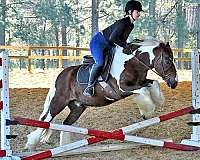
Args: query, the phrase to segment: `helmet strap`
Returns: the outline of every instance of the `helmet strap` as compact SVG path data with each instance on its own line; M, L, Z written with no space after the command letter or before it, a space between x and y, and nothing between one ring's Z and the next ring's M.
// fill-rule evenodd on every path
M134 22L136 20L133 18L132 14L134 10L129 10L128 13L128 15L130 15Z
M129 15L129 13L127 11L124 16L125 17Z

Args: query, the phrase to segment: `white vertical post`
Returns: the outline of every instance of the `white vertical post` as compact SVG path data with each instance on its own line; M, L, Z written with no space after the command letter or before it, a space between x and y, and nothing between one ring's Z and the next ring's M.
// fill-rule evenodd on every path
M198 52L192 51L191 53L191 57L192 75L192 104L195 109L196 109L200 108L200 87L199 64L199 57L200 57ZM187 140L183 140L182 143L189 145L196 146L200 147L200 126L193 126L192 129L191 139ZM200 114L195 114L193 115L192 116L192 122L200 122Z
M3 107L1 111L1 149L6 151L7 154L12 154L10 146L10 141L11 140L7 139L7 135L10 135L10 126L6 126L6 119L10 119L9 102L9 93L8 70L8 53L5 51L4 51L0 53L0 58L2 58L2 64L0 72L0 79L2 83L1 96L1 102L3 102Z
M194 69L192 71L192 104L195 109L196 109L200 108L200 81L199 77L200 79L199 72L199 53L197 52L192 52L192 54L194 61L192 61L192 66ZM200 143L200 126L193 126L193 133L192 131L191 139L195 141L199 141ZM193 122L200 122L200 114L194 114L193 117Z
M12 152L10 144L10 140L7 136L11 135L10 134L10 126L8 125L6 125L6 119L10 120L9 102L9 74L8 57L8 52L6 51L2 51L1 53L0 51L0 56L2 63L2 64L0 67L0 83L2 88L0 90L1 94L0 92L1 97L0 98L0 103L4 105L2 105L1 114L1 150L5 150L6 152L6 157L1 158L4 160L18 160L21 158L13 156L12 157Z

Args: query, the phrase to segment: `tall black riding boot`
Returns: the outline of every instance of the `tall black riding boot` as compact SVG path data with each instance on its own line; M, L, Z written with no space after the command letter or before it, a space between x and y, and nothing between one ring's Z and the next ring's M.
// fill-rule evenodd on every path
M93 64L92 68L91 68L89 80L88 85L85 90L84 89L83 95L88 96L93 96L94 94L94 86L98 77L101 75L102 67L102 66L95 64Z

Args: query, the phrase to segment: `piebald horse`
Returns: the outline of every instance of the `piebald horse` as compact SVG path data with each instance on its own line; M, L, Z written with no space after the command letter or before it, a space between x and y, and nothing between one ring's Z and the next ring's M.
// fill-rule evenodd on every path
M100 83L96 83L95 88L95 95L92 97L87 97L82 94L86 86L78 83L77 78L77 72L82 65L68 67L61 72L53 83L49 91L44 104L44 109L39 119L42 121L51 122L67 105L70 110L70 112L62 124L71 125L76 122L88 106L93 106L98 107L108 105L133 94L135 92L140 94L134 98L139 107L141 115L145 117L150 115L155 110L155 106L162 105L164 102L164 97L160 89L159 83L155 80L147 79L147 71L154 69L153 71L157 74L162 77L167 84L169 88L174 89L177 85L177 74L175 66L173 62L173 54L169 44L156 40L144 40L139 42L135 42L131 44L132 54L128 55L123 53L123 48L117 46L114 52L115 52L108 79L104 84ZM26 146L27 149L35 149L36 145L41 141L46 142L51 134L50 130L46 130L41 128L38 128L29 134ZM61 136L60 138L61 144L65 143L63 137L65 132L61 132Z

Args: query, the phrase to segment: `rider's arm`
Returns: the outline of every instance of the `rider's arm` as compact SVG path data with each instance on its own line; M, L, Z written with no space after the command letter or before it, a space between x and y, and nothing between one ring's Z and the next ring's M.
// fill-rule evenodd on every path
M122 41L120 38L123 36L125 25L124 23L118 23L115 27L110 35L109 40L109 41L113 42L113 43L118 45L124 48L127 44L127 42L126 41Z

